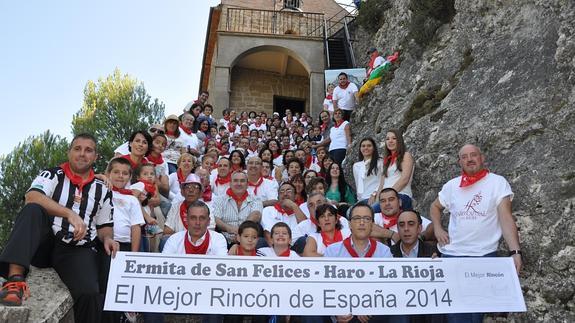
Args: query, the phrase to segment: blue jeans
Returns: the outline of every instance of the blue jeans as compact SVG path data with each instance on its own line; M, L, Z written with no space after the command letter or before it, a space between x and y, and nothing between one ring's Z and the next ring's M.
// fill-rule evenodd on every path
M447 315L447 319L449 323L482 323L483 319L484 313L451 313ZM472 257L470 256L454 256L446 254L442 254L442 258L457 258ZM482 256L480 257L497 257L497 252L495 251Z

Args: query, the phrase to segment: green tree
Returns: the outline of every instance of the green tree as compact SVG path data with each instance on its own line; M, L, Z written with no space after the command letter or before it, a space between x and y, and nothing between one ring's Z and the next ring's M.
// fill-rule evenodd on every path
M0 246L3 246L12 227L13 221L16 216L24 204L24 195L30 186L31 182L43 169L57 166L67 160L67 155L68 143L66 139L53 134L48 130L41 135L28 137L24 142L20 143L8 155L0 157Z
M84 90L84 100L81 110L74 115L72 123L72 131L74 135L85 132L95 135L98 141L98 151L100 157L96 163L96 169L99 173L104 171L107 161L112 158L114 149L129 139L131 133L138 130L145 130L152 124L159 123L164 117L164 104L155 99L153 101L146 91L142 83L126 74L122 75L118 68L113 73L105 79L100 78L97 82L89 81Z

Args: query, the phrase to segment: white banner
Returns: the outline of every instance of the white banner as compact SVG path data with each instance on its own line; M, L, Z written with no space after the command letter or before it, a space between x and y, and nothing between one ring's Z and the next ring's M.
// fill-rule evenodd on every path
M301 258L297 259L254 257L222 257L119 252L112 262L105 303L105 310L136 312L276 315L343 315L347 314L366 315L482 312L524 312L526 308L517 275L511 258L360 258Z

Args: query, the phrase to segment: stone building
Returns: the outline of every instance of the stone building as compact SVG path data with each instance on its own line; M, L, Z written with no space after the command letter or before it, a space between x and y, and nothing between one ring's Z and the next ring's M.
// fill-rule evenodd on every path
M281 113L289 107L293 111L308 112L315 116L321 111L324 97L324 68L344 68L353 65L353 60L348 57L353 52L349 41L343 42L344 38L334 41L337 32L342 35L345 24L352 18L348 8L344 8L333 0L222 0L219 5L210 9L203 59L200 88L210 91L210 102L215 106L214 116L219 118L223 109L232 108L241 111L265 111L269 115L276 111ZM328 48L332 48L331 55Z

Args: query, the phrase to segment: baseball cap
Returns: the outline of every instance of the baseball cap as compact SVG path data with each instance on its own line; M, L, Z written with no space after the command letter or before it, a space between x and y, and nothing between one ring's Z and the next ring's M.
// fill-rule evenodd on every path
M373 47L371 48L367 51L367 54L370 54L378 50L376 49L378 48Z
M173 114L172 114L167 117L166 118L164 122L164 123L170 120L173 120L178 122L180 121L177 115Z

